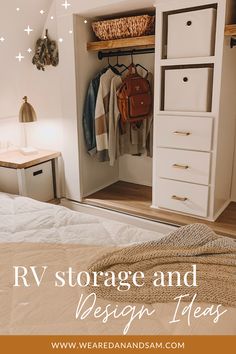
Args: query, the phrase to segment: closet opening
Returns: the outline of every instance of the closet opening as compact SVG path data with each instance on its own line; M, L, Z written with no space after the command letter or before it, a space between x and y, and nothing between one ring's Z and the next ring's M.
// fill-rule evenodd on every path
M147 36L148 46L145 37L139 38L144 45L137 44L137 39L131 38L132 44L129 48L126 41L122 39L118 48L110 47L108 42L107 48L102 48L101 43L96 38L92 29L92 23L102 18L86 18L82 16L75 15L75 35L77 86L78 118L79 126L78 136L79 144L81 202L96 206L141 216L148 217L151 209L152 201L153 138L154 84L154 52L155 48L153 40L154 35ZM128 74L136 74L136 70L139 76L148 82L150 89L150 96L148 100L145 89L136 84L137 90L143 90L143 102L132 97L130 101L132 112L134 119L127 122L121 119L121 109L118 102L115 102L119 90ZM91 86L99 83L93 80L99 76L101 83L101 75L104 75L102 82L110 87L103 87L101 92L97 93L95 106L96 126L86 121L86 115L93 108L88 105L92 102L88 97ZM109 97L109 115L103 107ZM90 139L93 135L91 130L86 132L86 128L95 129L95 141ZM111 92L111 80L115 82ZM142 111L142 103L148 109ZM138 119L139 114L138 105L141 110L140 119ZM119 16L130 16L129 12ZM119 110L119 118L117 118L117 106ZM98 49L94 50L97 41ZM101 117L105 113L105 120ZM143 9L142 14L147 13ZM116 18L111 14L110 18ZM101 146L96 145L101 142Z

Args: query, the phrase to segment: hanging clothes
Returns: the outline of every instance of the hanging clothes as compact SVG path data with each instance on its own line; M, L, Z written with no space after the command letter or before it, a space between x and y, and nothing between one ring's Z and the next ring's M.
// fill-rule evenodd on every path
M109 148L108 146L109 151L109 155L110 165L114 166L116 159L120 156L119 147L119 126L120 114L117 101L117 91L121 85L122 83L122 78L119 76L115 76L111 81L110 95L109 110Z
M98 92L96 105L95 112L95 124L96 136L97 158L101 162L109 161L109 118L110 100L111 80L117 76L110 68L100 77L100 83Z
M147 156L152 158L153 156L153 118L152 120L149 132L147 136L146 148L147 152Z
M127 122L125 128L125 132L122 125L120 129L119 140L119 152L120 156L125 154L136 155L142 155L146 153L148 154L146 155L152 157L152 152L153 144L152 140L153 134L153 112L151 112L149 117L137 125ZM153 74L149 73L147 78L149 82L153 93Z
M126 124L126 128L125 132L120 134L119 139L119 148L120 156L122 156L126 154L133 155L141 155L145 153L146 152L146 148L144 142L144 138L146 134L144 126L145 122L141 123L140 127L135 129L133 125L131 123L127 122Z
M83 116L83 126L86 145L88 153L99 162L109 162L110 166L114 166L117 159L124 154L137 155L146 155L152 157L152 142L153 130L152 125L153 117L153 113L147 118L135 123L131 123L128 121L124 131L124 125L121 125L121 116L117 99L117 93L123 82L121 77L115 67L112 67L109 62L109 66L105 68L96 75L89 85L85 102ZM153 75L149 73L147 78L147 70L145 74L141 69L141 75L149 80L151 87L153 87Z
M87 151L91 156L95 156L97 152L96 143L95 119L95 112L98 92L100 83L100 79L102 75L106 72L106 69L104 69L98 73L91 81L89 85L86 97L84 106L83 119L83 125L85 141L87 149Z

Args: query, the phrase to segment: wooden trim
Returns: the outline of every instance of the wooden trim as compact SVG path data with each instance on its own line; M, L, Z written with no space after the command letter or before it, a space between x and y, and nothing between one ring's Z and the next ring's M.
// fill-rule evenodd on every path
M147 47L154 46L155 44L155 35L151 35L149 36L138 37L132 38L128 38L115 40L107 41L101 41L91 42L87 43L87 50L92 51L98 51L103 50L116 49L134 47Z
M233 25L226 25L225 30L225 36L236 36L236 24L231 24Z
M102 41L88 42L87 45L87 50L90 51L95 51L106 50L117 49L133 47L146 47L155 46L155 35L151 35L147 36L121 39L106 41ZM233 25L226 25L225 30L225 36L236 36L236 24L231 24Z
M57 158L61 156L61 152L56 152L40 150L39 149L38 154L30 155L27 156L22 154L20 151L8 151L4 153L0 153L0 167L3 167L17 169L21 169L28 168L47 161Z
M60 198L56 198L47 202L48 204L59 205L61 204L61 199Z

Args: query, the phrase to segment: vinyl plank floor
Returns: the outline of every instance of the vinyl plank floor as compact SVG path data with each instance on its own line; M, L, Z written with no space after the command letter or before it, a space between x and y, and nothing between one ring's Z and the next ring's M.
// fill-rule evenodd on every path
M216 232L219 234L231 237L236 239L236 203L231 203L228 207L215 222L211 222L189 216L181 215L170 211L151 209L152 192L152 188L147 186L139 185L120 181L96 193L85 198L84 203L95 206L116 211L143 218L175 225L181 226L193 223L203 223L211 227Z

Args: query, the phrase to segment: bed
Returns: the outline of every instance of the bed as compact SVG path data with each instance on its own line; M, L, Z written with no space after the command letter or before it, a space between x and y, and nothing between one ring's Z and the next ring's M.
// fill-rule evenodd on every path
M43 203L27 198L0 193L0 334L28 334L82 335L123 334L130 317L122 316L114 320L111 315L106 322L102 316L95 319L92 314L84 319L76 318L76 313L81 299L85 299L87 295L87 290L78 286L55 288L55 273L60 270L67 271L71 266L75 272L85 271L94 260L117 247L160 239L165 235L110 220L72 211L64 207ZM176 309L176 303L157 303L145 306L150 313L155 310L153 316L143 316L141 320L136 319L131 323L127 334L143 334L147 335L166 334L226 334L231 335L236 333L236 308L223 308L227 311L216 325L210 316L204 316L200 320L192 319L189 326L185 315L179 322L169 324ZM18 266L23 267L28 270L26 286L16 286L14 275ZM43 274L42 283L38 286L31 268L37 266L38 278ZM106 309L107 300L97 299L96 305ZM141 304L127 304L127 306L136 306L136 312L141 308ZM122 305L110 302L110 309L114 308ZM86 303L86 307L91 306L92 297ZM48 266L45 273L41 273L44 266ZM208 305L195 303L194 307ZM20 267L17 271L24 271Z

